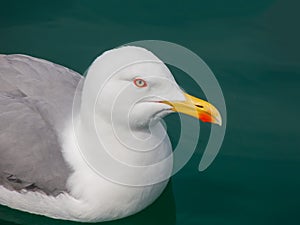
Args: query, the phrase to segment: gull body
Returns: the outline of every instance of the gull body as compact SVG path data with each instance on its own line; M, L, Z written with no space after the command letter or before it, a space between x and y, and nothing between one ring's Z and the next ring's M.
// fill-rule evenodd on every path
M127 46L105 52L94 61L88 69L86 78L66 68L44 60L22 55L0 55L0 100L2 104L0 111L0 143L0 203L16 209L59 219L87 222L107 221L128 216L140 211L155 201L165 188L172 171L172 148L165 130L160 121L163 116L175 111L187 111L181 104L189 98L179 87L165 64L149 51L139 47ZM105 157L99 159L98 154L107 155L123 164L142 169L134 169L129 172L113 166ZM7 120L11 120L11 124L7 125ZM150 166L158 164L154 169ZM192 112L186 113L193 116Z

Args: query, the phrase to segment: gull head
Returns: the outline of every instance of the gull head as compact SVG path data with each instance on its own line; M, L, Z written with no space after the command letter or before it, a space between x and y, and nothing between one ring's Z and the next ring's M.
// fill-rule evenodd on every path
M88 71L83 90L83 104L89 104L89 112L105 121L117 123L120 126L129 127L135 130L142 130L154 125L163 117L173 112L183 113L204 121L221 125L222 121L219 111L211 104L205 101L185 93L176 82L172 74L166 65L157 57L152 52L140 47L126 46L107 51L100 56L93 62Z

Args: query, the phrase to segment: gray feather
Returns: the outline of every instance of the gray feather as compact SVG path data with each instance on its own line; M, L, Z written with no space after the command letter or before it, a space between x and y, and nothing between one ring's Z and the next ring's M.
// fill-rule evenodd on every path
M71 115L72 105L74 94L79 81L84 78L77 73L59 65L43 60L23 55L0 55L0 184L9 189L18 191L24 189L32 191L41 191L49 195L55 195L67 191L66 182L71 170L63 158L61 151L62 150L59 135L65 123Z

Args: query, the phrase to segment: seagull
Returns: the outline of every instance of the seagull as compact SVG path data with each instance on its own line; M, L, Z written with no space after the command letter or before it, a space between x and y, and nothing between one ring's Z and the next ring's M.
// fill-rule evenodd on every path
M221 125L222 121L219 111L210 103L185 93L178 85L169 69L160 59L147 49L133 46L123 46L105 52L94 60L88 69L85 76L60 65L42 59L20 54L0 55L0 204L23 211L58 219L85 222L96 222L113 220L132 215L144 209L158 198L166 186L172 170L172 148L161 119L168 114L175 112L186 114L202 121Z

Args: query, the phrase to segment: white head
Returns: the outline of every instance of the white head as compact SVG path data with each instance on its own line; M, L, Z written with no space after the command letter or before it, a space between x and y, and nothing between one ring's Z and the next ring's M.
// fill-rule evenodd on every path
M139 47L128 46L111 50L104 53L93 62L88 71L83 91L82 104L87 104L94 107L94 113L106 121L116 123L120 126L129 127L134 130L147 130L150 124L154 125L162 117L172 112L177 111L196 117L206 122L221 123L221 117L217 110L211 105L203 100L197 99L183 92L178 85L166 65L151 52L143 48ZM90 111L91 107L87 107Z

